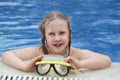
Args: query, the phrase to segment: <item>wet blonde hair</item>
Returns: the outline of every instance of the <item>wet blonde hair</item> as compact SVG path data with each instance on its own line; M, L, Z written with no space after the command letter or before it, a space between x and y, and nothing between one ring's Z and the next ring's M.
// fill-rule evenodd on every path
M70 21L69 17L65 14L61 12L57 11L53 11L49 13L48 14L44 19L39 27L40 30L42 34L42 49L44 53L44 54L48 54L48 51L46 46L47 42L46 44L45 30L45 25L52 21L56 19L62 19L66 21L68 25L69 35L69 42L67 47L68 49L68 56L70 52L71 40L71 35L72 31L70 23Z

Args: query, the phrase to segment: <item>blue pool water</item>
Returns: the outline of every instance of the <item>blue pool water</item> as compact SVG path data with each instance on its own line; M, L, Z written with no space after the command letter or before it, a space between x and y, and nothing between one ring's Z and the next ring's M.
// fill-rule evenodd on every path
M5 51L13 49L17 49L22 48L33 46L39 46L41 43L41 35L39 31L38 27L41 21L46 14L47 13L54 10L58 10L63 12L67 14L71 17L71 22L73 31L72 42L72 46L80 48L88 49L103 54L110 56L113 62L120 62L120 1L118 0L68 0L70 1L62 0L0 0L0 56Z

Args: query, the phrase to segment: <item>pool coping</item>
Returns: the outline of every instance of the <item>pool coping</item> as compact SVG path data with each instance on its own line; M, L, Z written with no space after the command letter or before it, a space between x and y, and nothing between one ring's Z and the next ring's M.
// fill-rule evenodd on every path
M91 70L84 70L80 72L75 75L72 74L72 73L69 75L63 78L72 78L70 77L75 78L86 78L83 80L119 80L120 78L120 70L119 72L120 68L120 63L119 62L116 62L112 63L112 65L108 68L107 68L99 70L89 71ZM11 75L26 76L35 76L40 77L40 75L39 75L35 72L25 72L18 70L15 69L5 64L1 61L1 57L0 59L0 67L1 71L0 69L0 75ZM60 76L55 76L58 77Z

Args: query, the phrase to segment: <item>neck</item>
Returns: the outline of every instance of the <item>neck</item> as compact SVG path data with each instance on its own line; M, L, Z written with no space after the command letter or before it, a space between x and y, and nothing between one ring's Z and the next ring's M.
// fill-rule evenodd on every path
M66 57L66 49L60 52L57 52L53 50L48 47L47 50L48 48L48 54L60 55Z

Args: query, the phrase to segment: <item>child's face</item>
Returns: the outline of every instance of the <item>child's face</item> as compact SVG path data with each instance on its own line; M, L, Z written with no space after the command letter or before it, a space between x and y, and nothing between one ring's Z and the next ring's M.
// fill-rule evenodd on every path
M56 19L52 21L47 24L46 23L45 30L45 34L47 42L47 45L51 48L49 49L53 49L51 50L56 53L60 53L64 52L66 48L68 45L69 40L69 36L68 25L66 21L62 19Z

